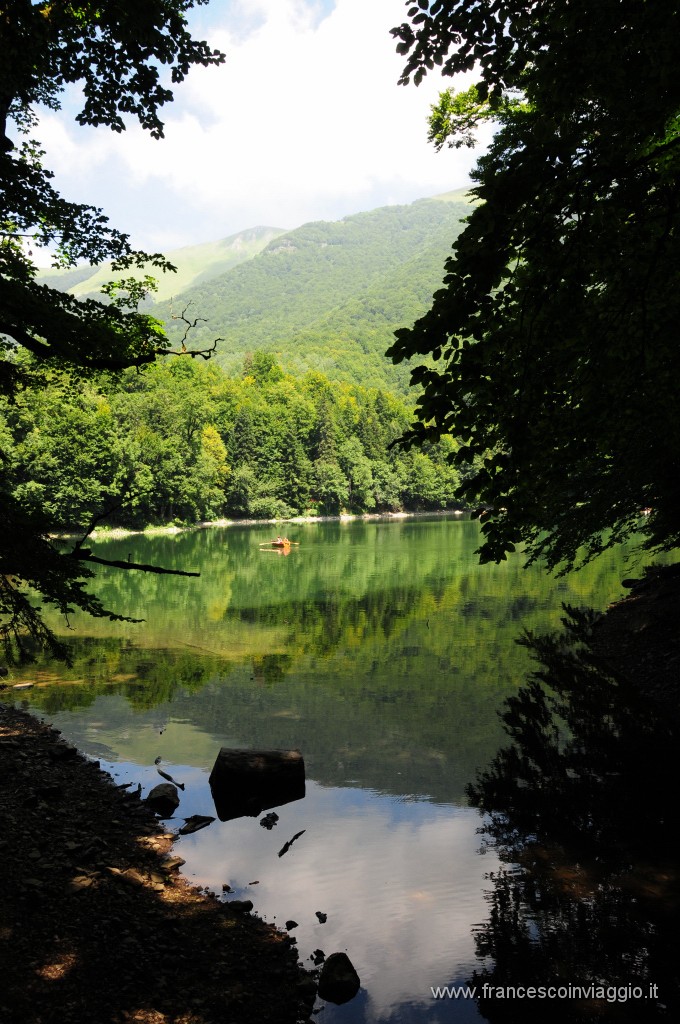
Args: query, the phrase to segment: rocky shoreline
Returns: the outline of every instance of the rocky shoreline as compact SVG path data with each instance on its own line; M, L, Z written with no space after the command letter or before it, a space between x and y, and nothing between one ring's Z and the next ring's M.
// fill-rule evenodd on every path
M172 524L162 525L150 525L141 529L111 526L95 527L90 536L92 541L100 542L108 540L116 540L131 536L145 536L150 537L193 532L204 529L289 524L298 525L333 522L368 521L376 520L395 521L407 519L449 515L462 516L466 515L466 510L458 508L451 508L442 510L426 511L414 511L350 513L338 515L303 515L277 519L220 519L181 525ZM82 533L56 532L49 535L51 540L68 540L75 537L81 537Z
M292 939L248 913L233 908L191 886L178 870L184 862L172 852L173 835L164 830L149 808L61 738L58 732L25 712L0 703L0 874L3 894L0 903L0 1020L5 1024L173 1024L296 1024L309 1018L316 992L316 979L300 967Z

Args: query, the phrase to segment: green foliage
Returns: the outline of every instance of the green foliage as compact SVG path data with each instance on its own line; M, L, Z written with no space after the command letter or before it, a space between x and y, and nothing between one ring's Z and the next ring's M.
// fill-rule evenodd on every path
M7 425L11 427L15 443L4 450L6 465L11 459L12 475L16 481L13 492L18 504L32 515L42 513L54 524L79 528L84 527L96 510L107 507L124 486L130 470L124 441L115 429L111 409L105 398L88 384L75 395L70 395L64 381L58 381L31 394L31 403L27 405L25 392L6 408Z
M471 148L476 144L475 130L482 121L486 119L491 111L488 99L481 100L477 86L473 85L468 90L457 93L452 90L447 90L441 93L437 104L432 105L428 141L434 143L438 152L445 144L451 144L457 148L464 145Z
M269 352L255 352L248 359L244 377L230 379L216 365L182 361L160 361L142 372L130 369L121 375L104 375L77 385L67 373L45 372L27 357L22 360L23 375L32 384L11 402L0 403L0 442L13 502L28 515L45 514L54 528L86 532L96 523L142 528L150 524L174 522L191 523L227 515L239 518L278 518L310 512L329 514L410 508L434 509L450 506L457 478L448 461L448 448L432 446L429 454L389 452L387 445L409 425L411 412L402 400L382 392L349 385L335 385L316 372L299 380L284 374Z
M247 355L244 361L244 368L243 373L245 377L252 377L256 384L263 385L275 383L283 378L283 372L279 366L274 355L271 353L258 350L255 353Z
M410 9L409 21L393 31L408 59L402 81L418 80L436 63L449 75L478 68L480 79L466 97L443 97L431 129L436 142L456 144L478 116L493 116L498 131L475 173L477 204L446 265L445 286L413 329L401 329L390 351L394 361L431 354L437 366L416 368L412 380L423 388L418 410L419 423L406 435L411 444L453 433L462 442L457 458L477 465L458 487L459 499L476 504L484 514L482 559L500 560L519 541L527 541L533 557L544 556L550 567L572 567L583 544L588 558L642 528L651 549L666 550L680 543L680 415L675 383L679 375L680 169L680 12L671 5L609 0L596 4L547 2L528 6L504 0L500 3L418 5Z
M29 586L66 614L74 605L101 616L109 613L83 590L90 573L82 564L89 554L80 544L65 557L45 538L57 522L80 523L131 487L127 480L134 455L112 425L112 415L100 393L87 387L88 374L97 369L114 370L150 363L170 346L159 321L136 308L152 283L146 274L128 276L111 285L101 301L83 300L38 284L30 246L52 246L55 265L70 269L83 259L94 265L108 259L115 274L146 266L171 269L164 257L133 251L127 236L110 227L99 209L65 201L54 188L39 146L28 137L36 122L37 103L58 110L60 94L66 85L80 85L82 106L76 121L123 131L126 116L132 116L157 139L164 133L159 110L173 96L168 86L182 81L193 64L219 64L224 57L188 35L185 15L195 0L151 0L143 5L127 5L108 0L92 5L14 1L1 14L3 59L0 68L0 396L8 396L0 476L4 520L0 550L0 638L8 658L23 652L26 633L63 652L30 599ZM20 345L47 366L75 368L85 382L82 388L66 375L52 378L21 361ZM49 395L28 397L29 389L48 384ZM54 434L55 419L62 425L63 437Z

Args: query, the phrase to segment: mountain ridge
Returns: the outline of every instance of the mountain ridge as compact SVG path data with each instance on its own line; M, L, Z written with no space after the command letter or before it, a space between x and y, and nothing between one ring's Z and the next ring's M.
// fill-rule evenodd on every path
M279 235L286 233L286 229L259 225L213 241L192 244L171 250L164 254L169 261L176 266L177 272L164 274L152 267L148 272L157 280L158 290L149 297L149 304L167 300L195 285L219 276L238 264L251 258ZM101 298L100 290L102 285L116 276L109 261L97 266L84 265L64 271L52 270L42 272L38 278L38 282L66 291L79 298L93 297ZM139 271L135 276L141 277L148 271Z
M407 393L411 371L406 363L395 367L384 355L398 328L411 325L430 307L433 294L442 284L445 260L473 202L468 189L461 189L406 204L385 206L347 216L337 221L311 221L291 230L262 226L251 228L219 240L182 247L166 254L178 267L177 275L165 274L155 295L144 306L163 322L173 345L186 325L177 319L178 310L197 322L187 340L191 348L203 348L220 339L214 360L232 375L241 373L245 355L259 349L272 352L284 370L299 376L310 370L319 370L335 380ZM96 288L112 276L110 264L94 268L79 268L43 276L41 280L81 297L97 296Z

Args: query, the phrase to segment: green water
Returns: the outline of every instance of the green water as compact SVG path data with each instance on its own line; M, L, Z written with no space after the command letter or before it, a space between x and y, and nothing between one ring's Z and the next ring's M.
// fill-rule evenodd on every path
M475 962L471 930L484 916L484 874L493 868L493 855L478 856L477 813L466 806L465 787L491 759L504 738L496 711L524 680L529 665L527 653L513 642L522 631L557 627L563 603L602 607L623 594L619 581L636 570L633 550L619 550L564 581L550 579L537 567L525 571L519 556L497 567L477 565L478 526L470 521L439 517L290 525L289 536L300 543L288 555L258 547L273 534L271 527L228 527L154 538L130 537L98 545L102 556L200 571L199 579L100 570L95 589L109 607L146 620L138 625L77 617L71 622L74 659L71 669L44 662L16 676L36 682L24 698L56 723L83 750L110 763L119 776L140 781L145 790L157 782L153 759L162 757L164 770L187 783L179 814L212 813L207 777L220 746L299 748L306 757L308 798L282 809L280 825L269 834L253 818L219 824L178 842L190 875L221 892L223 882L252 899L262 916L297 919L300 955L304 960L314 948L348 950L362 978L362 991L353 1004L324 1012L325 1021L479 1020L474 1004L433 1002L429 986L464 982ZM276 857L281 844L302 828L306 833L285 858ZM314 911L328 912L328 923L319 926Z

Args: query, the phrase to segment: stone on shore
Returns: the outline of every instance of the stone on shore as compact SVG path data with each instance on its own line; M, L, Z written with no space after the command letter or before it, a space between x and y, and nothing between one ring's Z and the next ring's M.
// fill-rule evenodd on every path
M349 1001L356 996L360 987L360 979L348 956L343 952L337 952L330 955L325 961L319 978L318 991L319 997L327 1001L337 1004L342 1004Z
M164 861L175 836L159 825L150 807L114 785L110 776L78 753L53 760L52 751L61 741L57 732L19 709L0 703L0 844L2 859L0 902L0 1022L18 1024L96 1024L143 1019L150 1024L172 1021L225 1021L234 1024L298 1024L310 1016L314 990L288 937L245 910L239 914L219 900L209 898Z
M162 817L168 817L172 815L179 805L180 802L176 786L169 783L161 783L156 786L150 791L145 800L148 806Z

